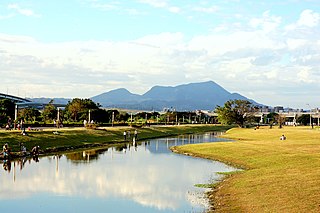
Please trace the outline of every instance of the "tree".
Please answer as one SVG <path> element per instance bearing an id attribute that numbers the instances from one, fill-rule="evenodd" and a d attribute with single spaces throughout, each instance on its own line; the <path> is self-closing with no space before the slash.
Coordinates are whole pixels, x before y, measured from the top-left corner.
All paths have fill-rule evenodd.
<path id="1" fill-rule="evenodd" d="M 19 111 L 19 115 L 20 119 L 22 119 L 27 122 L 33 122 L 38 121 L 41 114 L 39 111 L 39 110 L 32 108 L 25 108 Z"/>
<path id="2" fill-rule="evenodd" d="M 100 123 L 104 122 L 108 122 L 110 121 L 109 116 L 106 110 L 102 109 L 98 108 L 100 109 L 94 110 L 93 109 L 91 113 L 92 119 L 93 119 L 97 122 L 101 122 Z"/>
<path id="3" fill-rule="evenodd" d="M 303 114 L 297 118 L 297 122 L 300 124 L 304 124 L 302 125 L 307 126 L 310 122 L 310 114 Z"/>
<path id="4" fill-rule="evenodd" d="M 7 123 L 8 119 L 11 118 L 11 119 L 14 118 L 15 110 L 15 103 L 8 99 L 1 99 L 0 102 L 0 123 L 3 124 Z"/>
<path id="5" fill-rule="evenodd" d="M 231 125 L 231 124 L 235 124 L 242 128 L 244 127 L 245 123 L 250 121 L 254 118 L 252 114 L 256 111 L 252 103 L 246 100 L 230 100 L 225 103 L 223 107 L 219 106 L 217 106 L 216 111 L 217 114 L 218 112 L 218 119 L 220 123 Z"/>
<path id="6" fill-rule="evenodd" d="M 97 110 L 99 109 L 99 105 L 95 104 L 92 100 L 88 99 L 82 99 L 76 98 L 71 101 L 72 102 L 69 101 L 65 109 L 67 118 L 70 120 L 76 121 L 81 120 L 88 119 L 89 110 Z"/>
<path id="7" fill-rule="evenodd" d="M 286 117 L 283 115 L 279 114 L 276 116 L 277 122 L 279 124 L 279 128 L 282 128 L 285 123 L 285 121 Z"/>
<path id="8" fill-rule="evenodd" d="M 43 120 L 46 121 L 53 121 L 57 116 L 57 110 L 55 106 L 53 104 L 53 100 L 51 100 L 48 105 L 46 105 L 44 109 L 42 114 L 43 116 Z"/>

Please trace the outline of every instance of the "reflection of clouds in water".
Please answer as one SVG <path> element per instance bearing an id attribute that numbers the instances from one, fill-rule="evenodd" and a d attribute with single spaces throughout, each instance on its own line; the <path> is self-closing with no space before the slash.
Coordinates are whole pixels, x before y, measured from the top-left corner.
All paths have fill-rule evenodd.
<path id="1" fill-rule="evenodd" d="M 57 173 L 57 161 L 50 159 L 51 157 L 40 159 L 40 163 L 27 165 L 26 168 L 21 171 L 15 168 L 15 183 L 11 179 L 13 174 L 0 175 L 1 187 L 0 198 L 12 199 L 30 196 L 35 194 L 44 193 L 49 193 L 60 196 L 77 196 L 87 198 L 97 197 L 104 198 L 125 198 L 136 202 L 143 206 L 154 207 L 158 209 L 170 209 L 175 210 L 186 200 L 192 200 L 190 191 L 194 190 L 193 184 L 206 182 L 214 171 L 224 171 L 222 164 L 218 163 L 213 164 L 209 161 L 197 160 L 172 154 L 162 155 L 153 154 L 141 147 L 140 146 L 138 152 L 129 149 L 126 153 L 113 152 L 113 154 L 108 151 L 105 155 L 101 156 L 100 160 L 87 164 L 76 165 L 66 161 L 64 157 L 59 160 L 59 169 Z"/>

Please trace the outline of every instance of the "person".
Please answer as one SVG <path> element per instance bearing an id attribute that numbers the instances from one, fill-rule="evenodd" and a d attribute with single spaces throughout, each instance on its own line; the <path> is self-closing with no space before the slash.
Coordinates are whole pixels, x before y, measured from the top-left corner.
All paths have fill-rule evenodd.
<path id="1" fill-rule="evenodd" d="M 280 138 L 280 140 L 286 140 L 286 136 L 282 135 Z"/>
<path id="2" fill-rule="evenodd" d="M 12 122 L 12 120 L 10 116 L 8 119 L 8 122 L 7 122 L 10 128 L 11 128 Z"/>
<path id="3" fill-rule="evenodd" d="M 25 156 L 27 151 L 26 148 L 23 143 L 22 143 L 20 147 L 22 147 L 20 149 L 22 154 Z"/>
<path id="4" fill-rule="evenodd" d="M 28 135 L 25 129 L 25 127 L 24 127 L 22 132 L 20 133 L 24 136 L 27 136 Z"/>
<path id="5" fill-rule="evenodd" d="M 7 143 L 5 143 L 3 147 L 3 154 L 4 158 L 8 158 L 10 153 L 10 149 Z"/>
<path id="6" fill-rule="evenodd" d="M 31 151 L 32 155 L 38 155 L 39 153 L 40 146 L 34 146 Z"/>
<path id="7" fill-rule="evenodd" d="M 123 133 L 124 137 L 124 141 L 126 141 L 127 140 L 126 135 L 127 134 L 125 130 Z"/>
<path id="8" fill-rule="evenodd" d="M 137 140 L 138 133 L 136 129 L 135 128 L 134 135 L 134 139 Z"/>

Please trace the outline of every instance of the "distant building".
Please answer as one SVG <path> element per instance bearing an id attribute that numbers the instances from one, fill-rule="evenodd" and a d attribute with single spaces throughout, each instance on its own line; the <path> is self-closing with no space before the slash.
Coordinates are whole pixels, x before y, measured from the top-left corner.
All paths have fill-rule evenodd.
<path id="1" fill-rule="evenodd" d="M 259 108 L 259 112 L 264 113 L 270 113 L 271 112 L 271 108 L 270 108 L 267 106 L 262 106 Z"/>
<path id="2" fill-rule="evenodd" d="M 279 113 L 279 112 L 283 112 L 284 111 L 284 107 L 282 106 L 277 106 L 275 107 L 274 108 L 274 112 Z"/>

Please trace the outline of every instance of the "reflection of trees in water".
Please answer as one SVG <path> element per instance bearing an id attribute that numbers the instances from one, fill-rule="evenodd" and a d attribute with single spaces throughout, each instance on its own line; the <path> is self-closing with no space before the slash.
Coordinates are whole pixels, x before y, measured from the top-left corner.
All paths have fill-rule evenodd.
<path id="1" fill-rule="evenodd" d="M 127 144 L 121 144 L 117 145 L 114 147 L 116 151 L 120 151 L 119 152 L 126 150 L 124 149 L 127 149 Z"/>
<path id="2" fill-rule="evenodd" d="M 97 161 L 99 159 L 99 155 L 104 153 L 109 149 L 107 148 L 103 148 L 105 149 L 91 150 L 87 150 L 71 153 L 65 154 L 66 158 L 71 161 L 71 162 L 75 164 L 88 163 L 93 161 Z"/>

